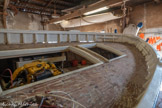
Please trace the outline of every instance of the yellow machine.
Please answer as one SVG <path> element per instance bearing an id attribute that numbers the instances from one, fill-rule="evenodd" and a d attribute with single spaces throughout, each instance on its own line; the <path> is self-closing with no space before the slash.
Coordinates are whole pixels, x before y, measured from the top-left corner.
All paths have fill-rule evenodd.
<path id="1" fill-rule="evenodd" d="M 33 62 L 26 64 L 23 66 L 16 69 L 13 74 L 12 78 L 13 82 L 18 82 L 20 83 L 21 82 L 21 84 L 18 85 L 22 85 L 22 83 L 23 82 L 19 81 L 20 78 L 18 77 L 24 72 L 25 72 L 25 77 L 27 77 L 22 80 L 26 79 L 27 80 L 26 83 L 30 83 L 36 81 L 44 79 L 49 77 L 58 75 L 62 73 L 63 72 L 59 71 L 53 63 L 49 64 L 45 62 L 38 61 L 34 61 L 36 62 Z M 18 86 L 14 83 L 13 87 Z"/>

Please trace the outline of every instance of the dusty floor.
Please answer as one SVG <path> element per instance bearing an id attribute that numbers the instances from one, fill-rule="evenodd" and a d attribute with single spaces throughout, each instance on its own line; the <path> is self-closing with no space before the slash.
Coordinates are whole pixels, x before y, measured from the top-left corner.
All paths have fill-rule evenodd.
<path id="1" fill-rule="evenodd" d="M 159 94 L 158 99 L 156 104 L 156 108 L 162 108 L 162 91 L 160 91 Z"/>
<path id="2" fill-rule="evenodd" d="M 162 108 L 162 84 L 160 90 L 156 104 L 156 108 Z"/>
<path id="3" fill-rule="evenodd" d="M 136 101 L 136 97 L 140 94 L 143 89 L 142 88 L 142 84 L 145 82 L 144 77 L 147 74 L 146 69 L 147 68 L 145 64 L 146 64 L 144 58 L 140 52 L 133 46 L 128 44 L 110 43 L 105 43 L 105 45 L 108 45 L 117 49 L 127 54 L 127 56 L 109 63 L 106 63 L 97 67 L 86 70 L 67 76 L 60 78 L 41 84 L 16 92 L 19 94 L 23 93 L 22 92 L 28 96 L 31 96 L 42 93 L 43 94 L 47 91 L 56 90 L 63 91 L 68 93 L 76 100 L 88 108 L 131 108 L 137 103 Z M 8 95 L 6 96 L 10 98 L 20 97 L 13 93 Z M 9 48 L 4 47 L 0 47 L 0 50 L 4 49 L 8 49 Z M 11 45 L 9 49 L 10 49 L 14 48 Z M 22 46 L 16 46 L 20 48 Z"/>

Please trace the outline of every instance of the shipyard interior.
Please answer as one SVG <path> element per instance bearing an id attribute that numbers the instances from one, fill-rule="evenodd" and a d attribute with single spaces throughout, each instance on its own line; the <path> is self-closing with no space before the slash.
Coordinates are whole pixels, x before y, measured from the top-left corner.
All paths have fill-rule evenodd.
<path id="1" fill-rule="evenodd" d="M 0 0 L 0 108 L 162 108 L 162 22 L 162 16 L 161 12 L 162 8 L 162 0 Z"/>

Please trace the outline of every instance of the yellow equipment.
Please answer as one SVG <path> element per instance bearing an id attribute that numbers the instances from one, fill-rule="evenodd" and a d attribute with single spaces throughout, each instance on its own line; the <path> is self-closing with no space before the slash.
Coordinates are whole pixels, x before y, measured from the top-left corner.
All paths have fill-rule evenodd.
<path id="1" fill-rule="evenodd" d="M 53 63 L 49 64 L 45 62 L 37 61 L 34 62 L 26 64 L 23 66 L 16 69 L 13 74 L 12 79 L 14 82 L 20 73 L 21 74 L 22 71 L 26 71 L 27 72 L 27 76 L 26 80 L 27 78 L 27 83 L 30 83 L 36 80 L 36 81 L 39 80 L 52 76 L 55 76 L 61 74 L 62 72 L 58 70 L 54 64 Z"/>

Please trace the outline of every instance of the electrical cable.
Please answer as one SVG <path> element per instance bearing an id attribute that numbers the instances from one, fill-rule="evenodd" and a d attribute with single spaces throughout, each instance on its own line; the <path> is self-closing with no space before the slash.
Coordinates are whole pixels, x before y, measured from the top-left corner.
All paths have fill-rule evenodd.
<path id="1" fill-rule="evenodd" d="M 43 104 L 45 97 L 56 97 L 60 98 L 73 102 L 73 104 L 72 108 L 75 108 L 75 104 L 76 104 L 84 108 L 87 108 L 85 106 L 78 102 L 73 99 L 71 95 L 63 91 L 49 91 L 44 93 L 47 93 L 45 94 L 44 94 L 40 104 L 39 103 L 38 108 L 44 107 L 51 108 L 57 108 L 57 106 L 53 105 L 49 106 L 47 105 L 43 105 Z M 56 93 L 62 93 L 68 96 L 69 98 L 62 96 L 53 94 Z M 36 96 L 32 96 L 29 98 L 34 97 Z M 30 99 L 28 98 L 27 98 L 25 99 Z"/>
<path id="2" fill-rule="evenodd" d="M 85 106 L 78 102 L 72 99 L 67 98 L 62 96 L 52 94 L 48 95 L 51 96 L 51 95 L 55 97 L 63 98 L 63 99 L 71 101 L 83 107 L 83 108 L 87 108 Z"/>
<path id="3" fill-rule="evenodd" d="M 4 99 L 0 98 L 0 103 L 5 101 L 9 102 L 5 105 L 9 104 L 13 104 L 12 103 L 11 99 L 6 99 L 8 98 Z M 16 108 L 14 106 L 10 106 L 10 108 Z M 3 104 L 2 105 L 3 107 Z"/>
<path id="4" fill-rule="evenodd" d="M 42 108 L 41 107 L 43 103 L 45 98 L 44 99 L 44 95 L 41 100 L 41 102 L 38 108 Z"/>
<path id="5" fill-rule="evenodd" d="M 13 81 L 12 77 L 13 77 L 11 69 L 8 68 L 4 70 L 1 75 L 5 74 L 3 73 L 7 71 L 10 73 L 10 75 L 11 87 L 13 85 Z"/>
<path id="6" fill-rule="evenodd" d="M 70 100 L 74 100 L 73 99 L 70 94 L 67 93 L 62 91 L 51 91 L 46 93 L 61 93 L 65 94 L 72 99 Z M 73 107 L 71 108 L 75 108 L 75 104 L 73 102 Z"/>
<path id="7" fill-rule="evenodd" d="M 83 107 L 83 108 L 87 108 L 85 106 L 74 100 L 72 100 L 68 98 L 62 96 L 56 95 L 51 94 L 53 95 L 51 96 L 62 98 L 66 100 L 72 101 L 73 102 Z"/>

